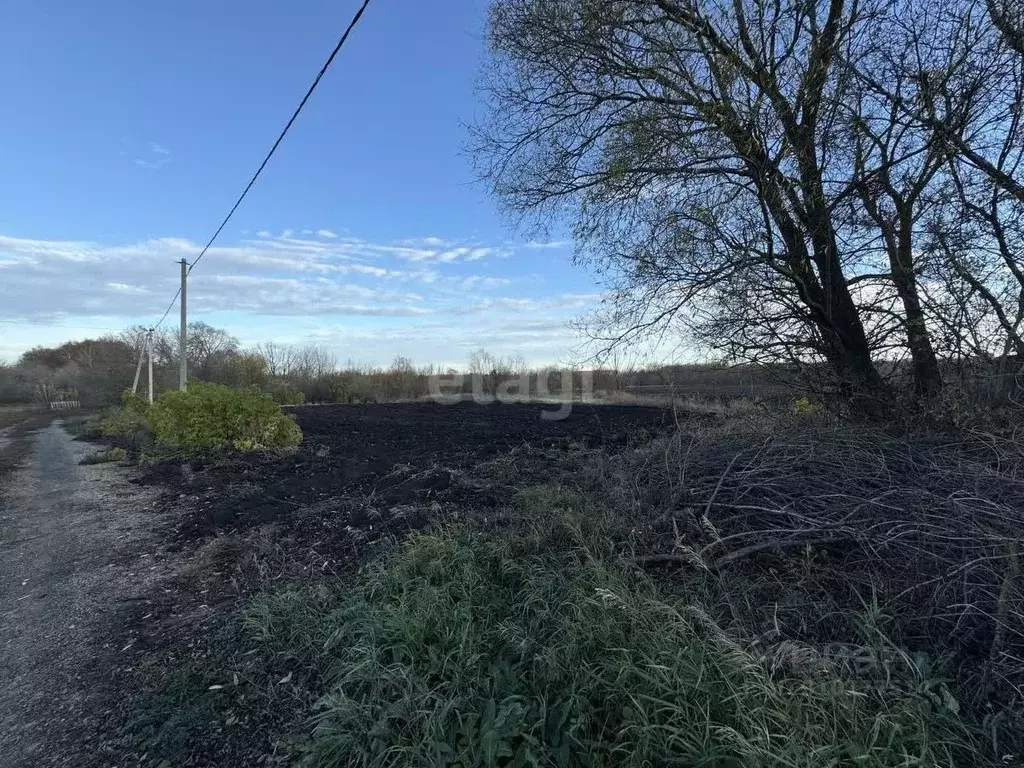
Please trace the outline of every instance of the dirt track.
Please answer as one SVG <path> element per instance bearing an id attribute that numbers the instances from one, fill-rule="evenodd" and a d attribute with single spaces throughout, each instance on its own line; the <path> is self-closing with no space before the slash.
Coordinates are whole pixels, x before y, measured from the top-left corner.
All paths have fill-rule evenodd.
<path id="1" fill-rule="evenodd" d="M 4 450 L 5 463 L 21 458 L 21 466 L 0 481 L 0 668 L 0 765 L 6 768 L 103 764 L 94 735 L 106 714 L 103 703 L 121 648 L 132 639 L 109 634 L 110 616 L 119 604 L 143 594 L 162 569 L 145 551 L 152 521 L 140 513 L 151 493 L 128 487 L 122 472 L 112 465 L 80 466 L 79 459 L 96 448 L 76 442 L 57 423 L 32 432 L 16 434 Z"/>

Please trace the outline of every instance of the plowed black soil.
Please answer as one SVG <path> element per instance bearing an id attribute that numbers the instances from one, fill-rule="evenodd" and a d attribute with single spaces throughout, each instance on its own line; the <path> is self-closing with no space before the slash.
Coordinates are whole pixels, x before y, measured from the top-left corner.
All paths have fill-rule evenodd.
<path id="1" fill-rule="evenodd" d="M 399 404 L 311 406 L 292 411 L 304 433 L 304 443 L 294 453 L 251 453 L 204 461 L 164 461 L 151 466 L 143 481 L 160 484 L 185 514 L 178 517 L 176 537 L 186 540 L 268 524 L 290 527 L 319 503 L 335 507 L 334 520 L 344 519 L 346 502 L 358 502 L 356 515 L 373 514 L 373 510 L 399 505 L 473 501 L 472 497 L 488 494 L 487 489 L 468 487 L 456 481 L 460 472 L 521 445 L 555 448 L 580 443 L 589 446 L 621 447 L 669 427 L 672 415 L 661 408 L 575 405 L 567 419 L 545 420 L 541 413 L 554 411 L 555 406 L 536 404 L 474 404 L 405 403 Z"/>

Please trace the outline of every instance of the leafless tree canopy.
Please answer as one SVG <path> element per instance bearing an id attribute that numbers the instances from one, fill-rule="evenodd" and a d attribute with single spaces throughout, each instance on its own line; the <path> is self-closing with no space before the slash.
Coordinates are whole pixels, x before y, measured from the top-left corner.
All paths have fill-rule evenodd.
<path id="1" fill-rule="evenodd" d="M 941 391 L 945 360 L 990 360 L 1024 352 L 1020 330 L 1024 309 L 1024 274 L 1016 259 L 1021 243 L 1020 107 L 1021 97 L 1020 9 L 1017 0 L 926 0 L 918 4 L 877 0 L 493 0 L 490 13 L 491 61 L 483 84 L 491 109 L 473 133 L 479 172 L 512 213 L 571 222 L 579 261 L 597 269 L 611 288 L 609 304 L 589 329 L 606 348 L 679 324 L 709 346 L 738 358 L 826 364 L 839 388 L 869 404 L 888 400 L 888 375 L 909 371 L 916 393 L 925 398 Z"/>

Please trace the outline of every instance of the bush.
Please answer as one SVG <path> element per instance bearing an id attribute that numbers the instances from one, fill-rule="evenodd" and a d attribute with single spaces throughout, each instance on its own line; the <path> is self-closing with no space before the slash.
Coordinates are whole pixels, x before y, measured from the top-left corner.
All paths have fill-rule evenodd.
<path id="1" fill-rule="evenodd" d="M 145 429 L 145 421 L 143 417 L 122 408 L 113 408 L 108 411 L 106 416 L 100 421 L 100 434 L 104 437 L 110 438 L 121 437 L 133 437 Z"/>
<path id="2" fill-rule="evenodd" d="M 121 407 L 128 412 L 139 416 L 143 416 L 148 412 L 149 406 L 148 401 L 138 394 L 129 389 L 125 389 L 122 393 L 121 398 Z"/>
<path id="3" fill-rule="evenodd" d="M 270 397 L 255 389 L 238 390 L 215 384 L 192 383 L 186 392 L 170 392 L 161 396 L 151 408 L 147 420 L 159 444 L 179 447 L 188 451 L 198 451 L 221 448 L 252 449 L 257 447 L 292 446 L 301 442 L 302 434 L 297 424 L 280 410 Z"/>
<path id="4" fill-rule="evenodd" d="M 129 389 L 125 389 L 122 393 L 120 406 L 108 410 L 100 423 L 100 434 L 106 438 L 134 437 L 146 429 L 145 421 L 149 406 L 147 402 Z"/>

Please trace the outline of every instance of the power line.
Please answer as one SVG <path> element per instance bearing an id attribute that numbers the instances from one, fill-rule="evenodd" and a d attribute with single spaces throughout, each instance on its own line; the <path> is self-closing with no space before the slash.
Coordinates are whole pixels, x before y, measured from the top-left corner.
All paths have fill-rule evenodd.
<path id="1" fill-rule="evenodd" d="M 347 40 L 351 32 L 359 21 L 370 1 L 364 0 L 310 86 L 260 165 L 230 210 L 212 236 L 189 267 L 186 274 L 190 274 L 195 265 L 202 259 L 239 207 L 274 154 L 328 69 Z M 180 287 L 154 329 L 159 328 L 167 317 L 181 293 Z"/>
<path id="2" fill-rule="evenodd" d="M 199 263 L 231 217 L 237 211 L 244 200 L 267 164 L 278 149 L 292 125 L 306 104 L 316 87 L 323 78 L 334 61 L 349 35 L 358 23 L 363 11 L 365 11 L 370 4 L 370 0 L 365 0 L 355 13 L 338 42 L 319 71 L 303 97 L 282 130 L 278 138 L 273 144 L 254 174 L 238 199 L 227 213 L 223 220 L 217 228 L 212 237 L 188 269 L 189 273 Z"/>
<path id="3" fill-rule="evenodd" d="M 0 323 L 16 325 L 23 325 L 73 329 L 78 330 L 120 332 L 126 330 L 123 328 L 115 328 L 88 326 L 84 326 L 44 322 L 38 321 L 0 319 Z"/>
<path id="4" fill-rule="evenodd" d="M 181 288 L 179 287 L 174 297 L 171 301 L 167 308 L 158 322 L 153 326 L 154 330 L 158 329 L 162 324 L 171 310 L 174 306 L 180 296 Z"/>

